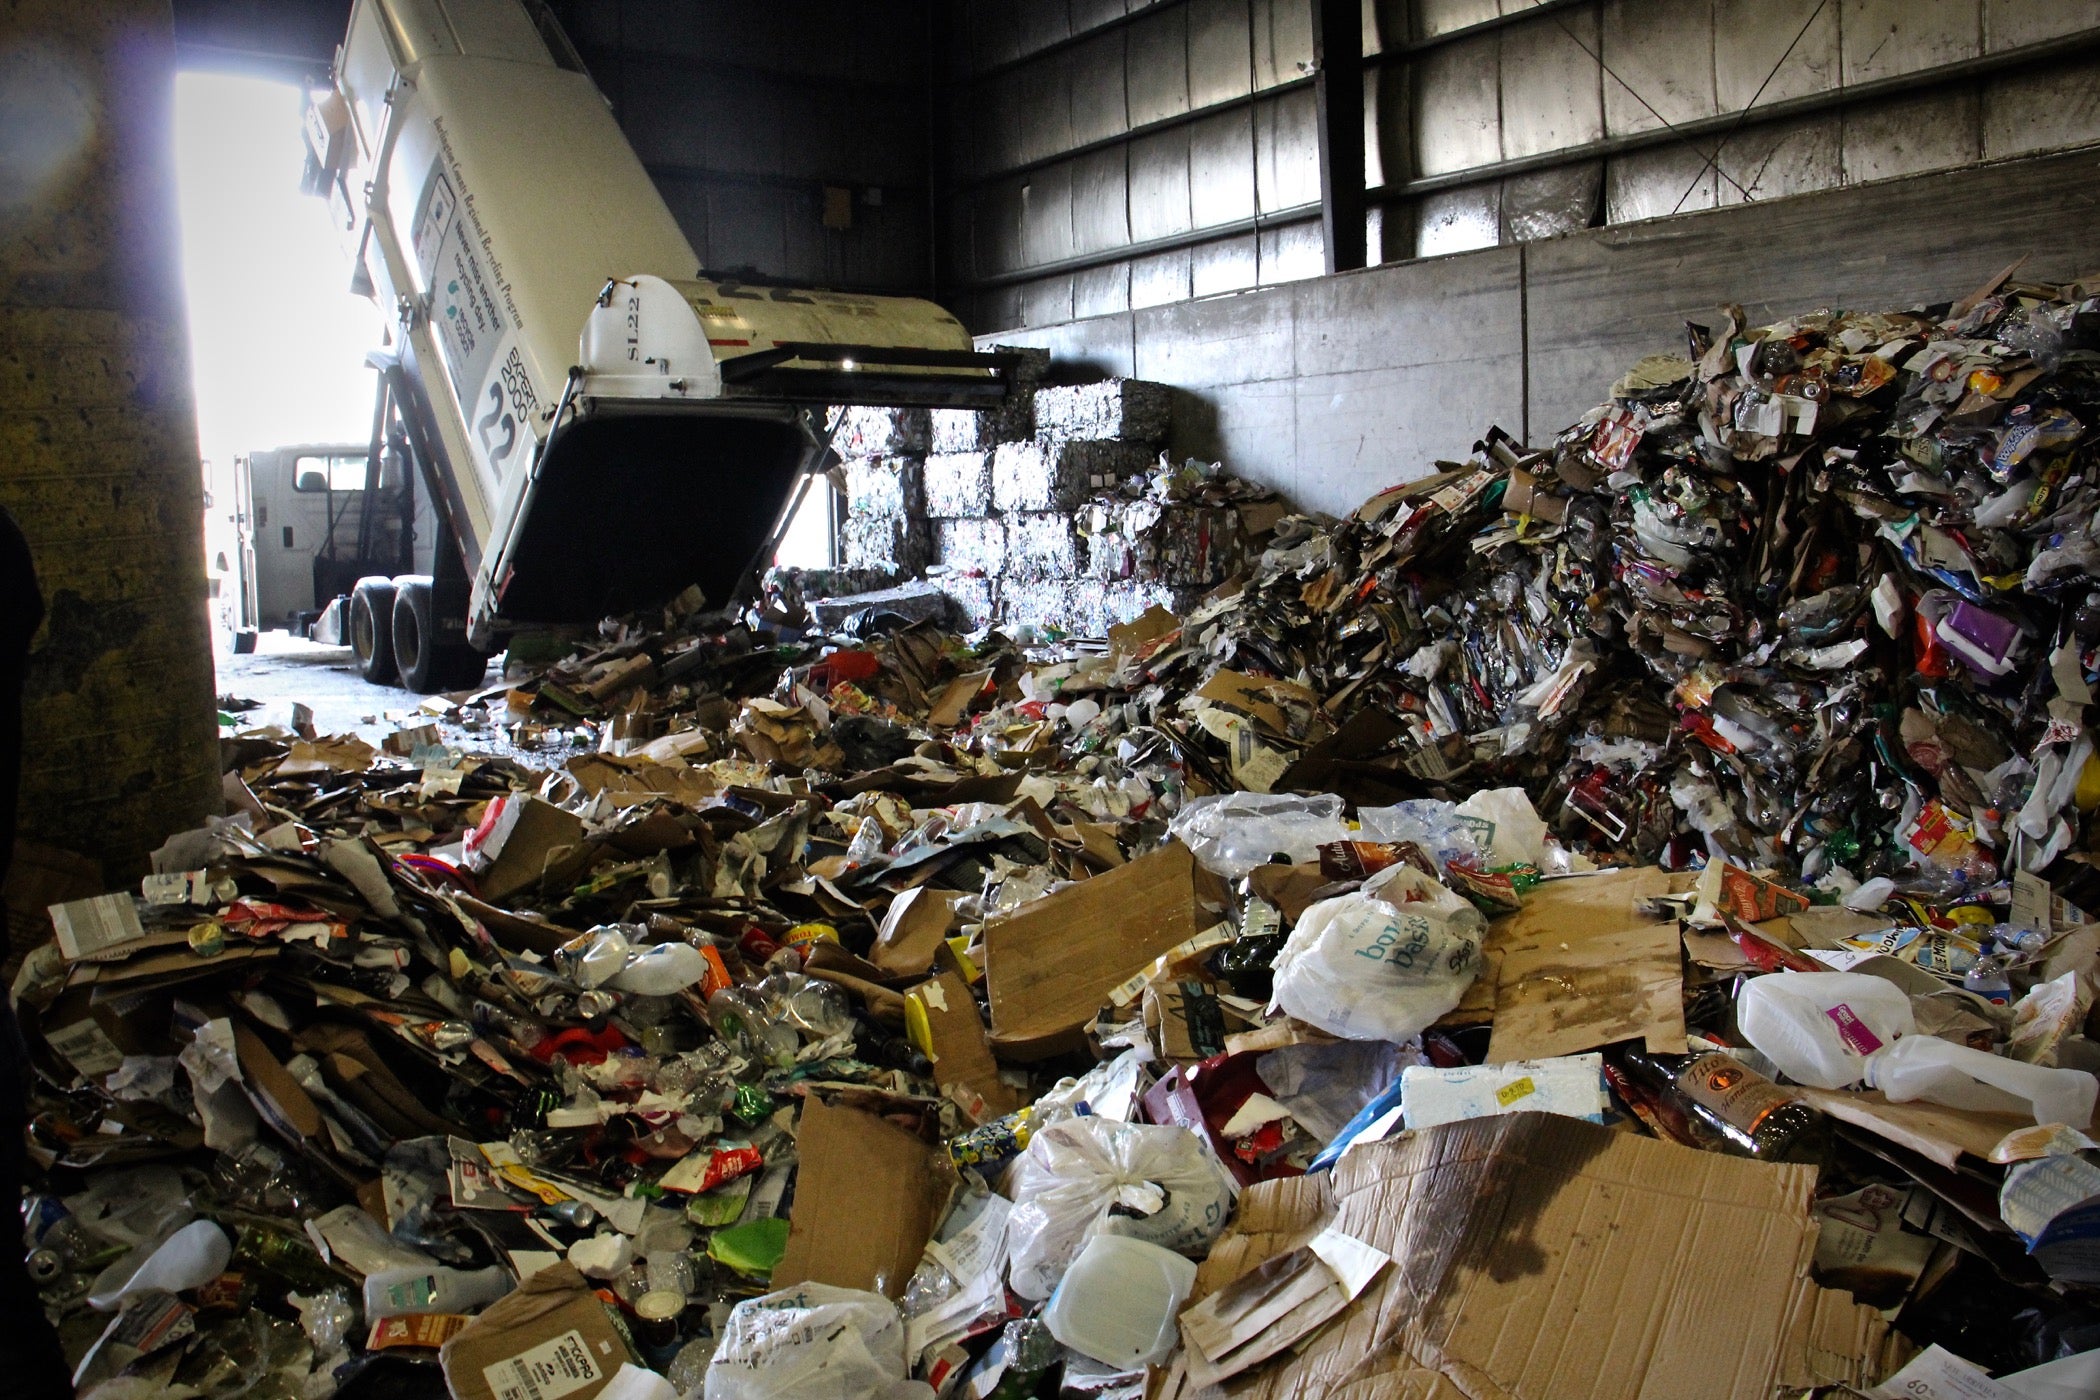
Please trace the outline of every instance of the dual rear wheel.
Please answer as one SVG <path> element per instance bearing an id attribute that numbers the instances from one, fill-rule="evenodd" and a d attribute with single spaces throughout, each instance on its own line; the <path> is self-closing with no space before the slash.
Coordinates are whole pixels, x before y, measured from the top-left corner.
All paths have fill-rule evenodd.
<path id="1" fill-rule="evenodd" d="M 486 657 L 463 643 L 440 641 L 435 615 L 432 580 L 429 576 L 406 575 L 391 579 L 374 575 L 357 581 L 349 605 L 349 638 L 361 677 L 374 684 L 399 683 L 409 689 L 425 694 L 477 685 L 485 675 Z"/>

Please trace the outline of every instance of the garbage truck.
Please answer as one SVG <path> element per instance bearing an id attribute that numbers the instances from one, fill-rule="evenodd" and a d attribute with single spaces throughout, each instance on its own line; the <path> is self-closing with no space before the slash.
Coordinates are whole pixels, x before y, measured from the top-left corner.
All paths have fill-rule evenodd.
<path id="1" fill-rule="evenodd" d="M 978 351 L 956 318 L 930 301 L 777 285 L 705 270 L 562 31 L 538 0 L 355 0 L 328 88 L 312 94 L 304 114 L 305 190 L 324 198 L 353 258 L 352 289 L 374 298 L 390 321 L 389 344 L 369 358 L 378 378 L 364 499 L 379 501 L 390 464 L 403 462 L 427 493 L 438 533 L 428 574 L 393 572 L 399 551 L 374 559 L 353 548 L 323 548 L 315 637 L 352 646 L 363 676 L 428 692 L 478 683 L 489 655 L 521 627 L 582 623 L 659 604 L 697 585 L 712 606 L 730 605 L 774 548 L 803 485 L 824 460 L 830 406 L 995 406 L 1008 391 L 1009 357 Z"/>

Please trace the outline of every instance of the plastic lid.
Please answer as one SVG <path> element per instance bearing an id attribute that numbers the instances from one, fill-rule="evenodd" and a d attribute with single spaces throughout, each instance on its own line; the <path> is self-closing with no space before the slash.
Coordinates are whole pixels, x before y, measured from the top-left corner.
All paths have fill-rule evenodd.
<path id="1" fill-rule="evenodd" d="M 642 1293 L 634 1302 L 634 1310 L 638 1318 L 649 1322 L 668 1321 L 675 1318 L 684 1311 L 688 1304 L 687 1296 L 681 1292 L 673 1290 L 653 1290 Z"/>

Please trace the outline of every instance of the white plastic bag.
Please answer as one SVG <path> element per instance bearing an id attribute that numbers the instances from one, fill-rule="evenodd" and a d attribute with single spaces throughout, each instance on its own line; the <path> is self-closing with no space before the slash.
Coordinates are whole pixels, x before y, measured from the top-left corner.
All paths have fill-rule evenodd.
<path id="1" fill-rule="evenodd" d="M 1498 866 L 1521 863 L 1544 866 L 1547 860 L 1547 827 L 1522 788 L 1511 787 L 1480 791 L 1456 807 L 1456 815 L 1484 825 L 1490 863 Z"/>
<path id="2" fill-rule="evenodd" d="M 1194 799 L 1173 818 L 1168 830 L 1190 848 L 1198 861 L 1214 873 L 1236 881 L 1280 853 L 1296 863 L 1316 860 L 1320 844 L 1346 840 L 1349 834 L 1341 819 L 1343 800 L 1332 793 L 1307 797 L 1240 792 Z"/>
<path id="3" fill-rule="evenodd" d="M 1012 1289 L 1030 1300 L 1049 1297 L 1088 1239 L 1097 1234 L 1122 1234 L 1200 1259 L 1228 1223 L 1235 1183 L 1204 1142 L 1188 1129 L 1078 1117 L 1036 1132 L 1014 1166 L 1008 1183 L 1015 1206 L 1007 1222 Z"/>
<path id="4" fill-rule="evenodd" d="M 903 1322 L 895 1305 L 879 1294 L 811 1282 L 741 1302 L 732 1311 L 705 1377 L 704 1400 L 860 1400 L 897 1391 L 908 1377 Z"/>
<path id="5" fill-rule="evenodd" d="M 1307 907 L 1275 960 L 1274 1005 L 1295 1018 L 1346 1039 L 1402 1042 L 1417 1034 L 1458 1004 L 1480 969 L 1485 920 L 1470 904 L 1410 866 L 1393 866 L 1360 890 Z"/>

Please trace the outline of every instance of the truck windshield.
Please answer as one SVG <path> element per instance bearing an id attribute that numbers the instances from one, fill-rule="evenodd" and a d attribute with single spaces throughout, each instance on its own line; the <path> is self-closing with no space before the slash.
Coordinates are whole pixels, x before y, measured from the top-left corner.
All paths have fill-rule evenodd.
<path id="1" fill-rule="evenodd" d="M 367 462 L 364 457 L 303 455 L 294 459 L 293 482 L 295 490 L 303 492 L 344 492 L 362 490 L 365 483 Z"/>

